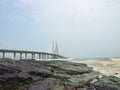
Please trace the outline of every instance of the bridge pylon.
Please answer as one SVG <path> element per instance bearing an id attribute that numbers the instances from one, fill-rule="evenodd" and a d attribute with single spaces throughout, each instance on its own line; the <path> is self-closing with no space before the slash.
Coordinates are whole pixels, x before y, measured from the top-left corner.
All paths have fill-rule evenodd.
<path id="1" fill-rule="evenodd" d="M 48 52 L 54 54 L 58 55 L 59 53 L 58 54 L 58 49 L 57 42 L 52 42 L 51 46 L 50 47 Z"/>

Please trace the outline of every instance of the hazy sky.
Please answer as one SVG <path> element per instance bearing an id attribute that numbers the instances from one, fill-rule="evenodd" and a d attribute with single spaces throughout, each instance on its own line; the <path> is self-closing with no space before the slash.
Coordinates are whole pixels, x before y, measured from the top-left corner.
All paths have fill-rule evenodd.
<path id="1" fill-rule="evenodd" d="M 60 53 L 63 55 L 70 57 L 120 57 L 120 0 L 0 0 L 0 48 L 13 49 L 31 50 L 42 51 L 46 51 L 50 45 L 53 40 L 57 41 Z"/>

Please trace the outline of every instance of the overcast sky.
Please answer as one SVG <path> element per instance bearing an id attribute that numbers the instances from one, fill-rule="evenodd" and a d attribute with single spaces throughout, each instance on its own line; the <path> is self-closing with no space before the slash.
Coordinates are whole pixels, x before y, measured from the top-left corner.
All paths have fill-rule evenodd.
<path id="1" fill-rule="evenodd" d="M 57 41 L 60 54 L 70 57 L 77 57 L 81 58 L 92 57 L 120 57 L 120 0 L 0 0 L 0 48 L 13 49 L 31 50 L 42 51 L 46 51 L 49 47 L 52 41 Z"/>

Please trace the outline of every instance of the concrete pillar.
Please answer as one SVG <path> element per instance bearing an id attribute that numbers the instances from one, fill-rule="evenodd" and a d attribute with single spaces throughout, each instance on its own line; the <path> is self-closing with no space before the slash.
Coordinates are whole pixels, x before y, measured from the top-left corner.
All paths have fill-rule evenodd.
<path id="1" fill-rule="evenodd" d="M 53 55 L 53 59 L 57 58 L 55 56 L 57 55 Z"/>
<path id="2" fill-rule="evenodd" d="M 53 55 L 53 59 L 56 59 L 56 55 Z"/>
<path id="3" fill-rule="evenodd" d="M 41 59 L 44 59 L 44 54 L 41 54 Z"/>
<path id="4" fill-rule="evenodd" d="M 49 56 L 48 56 L 50 60 L 51 58 L 50 54 Z"/>
<path id="5" fill-rule="evenodd" d="M 41 54 L 41 59 L 43 59 L 43 54 Z"/>
<path id="6" fill-rule="evenodd" d="M 46 59 L 48 59 L 48 55 L 46 53 L 45 58 Z"/>
<path id="7" fill-rule="evenodd" d="M 35 59 L 35 53 L 32 53 L 32 59 Z"/>
<path id="8" fill-rule="evenodd" d="M 53 55 L 51 55 L 51 59 L 53 59 Z"/>
<path id="9" fill-rule="evenodd" d="M 41 59 L 41 54 L 39 54 L 39 59 Z"/>
<path id="10" fill-rule="evenodd" d="M 44 54 L 44 59 L 46 59 L 46 54 Z"/>
<path id="11" fill-rule="evenodd" d="M 49 55 L 47 53 L 46 55 L 46 59 L 49 59 Z"/>
<path id="12" fill-rule="evenodd" d="M 54 58 L 57 59 L 57 57 L 58 56 L 54 55 Z"/>
<path id="13" fill-rule="evenodd" d="M 14 59 L 16 59 L 16 53 L 14 51 Z"/>
<path id="14" fill-rule="evenodd" d="M 22 58 L 22 53 L 20 51 L 20 61 Z"/>
<path id="15" fill-rule="evenodd" d="M 47 53 L 46 55 L 46 59 L 49 59 L 49 55 Z"/>
<path id="16" fill-rule="evenodd" d="M 27 53 L 25 53 L 25 59 L 27 59 Z"/>
<path id="17" fill-rule="evenodd" d="M 46 59 L 46 54 L 44 54 L 44 59 Z"/>
<path id="18" fill-rule="evenodd" d="M 3 60 L 5 57 L 5 52 L 3 52 Z"/>
<path id="19" fill-rule="evenodd" d="M 49 55 L 49 58 L 52 59 L 52 55 Z"/>
<path id="20" fill-rule="evenodd" d="M 52 55 L 50 55 L 50 59 L 52 59 Z"/>

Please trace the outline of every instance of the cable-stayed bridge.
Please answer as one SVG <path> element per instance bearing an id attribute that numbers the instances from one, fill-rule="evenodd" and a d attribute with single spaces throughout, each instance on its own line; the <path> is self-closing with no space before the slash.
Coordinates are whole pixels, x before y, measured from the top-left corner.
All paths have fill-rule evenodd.
<path id="1" fill-rule="evenodd" d="M 52 53 L 44 52 L 32 51 L 18 50 L 10 50 L 4 49 L 0 49 L 1 57 L 2 58 L 7 58 L 6 55 L 7 53 L 8 55 L 8 53 L 12 55 L 12 59 L 14 59 L 18 58 L 18 57 L 15 57 L 19 54 L 19 59 L 21 60 L 24 59 L 28 59 L 28 55 L 28 53 L 30 57 L 29 58 L 30 59 L 35 59 L 33 60 L 38 59 L 57 59 L 66 58 L 64 56 Z M 23 59 L 23 57 L 24 57 L 24 58 Z"/>

